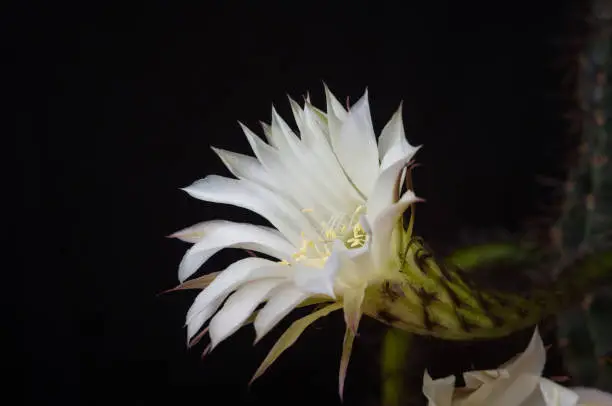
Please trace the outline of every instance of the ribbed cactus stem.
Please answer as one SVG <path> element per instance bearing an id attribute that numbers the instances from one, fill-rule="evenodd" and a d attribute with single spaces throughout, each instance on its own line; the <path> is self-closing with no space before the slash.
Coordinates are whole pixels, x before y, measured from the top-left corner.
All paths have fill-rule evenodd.
<path id="1" fill-rule="evenodd" d="M 592 0 L 589 21 L 590 31 L 579 59 L 578 81 L 576 91 L 576 102 L 579 113 L 580 140 L 576 165 L 570 170 L 566 190 L 566 198 L 561 215 L 553 230 L 553 240 L 562 257 L 574 256 L 577 251 L 584 251 L 610 248 L 612 224 L 612 166 L 609 158 L 612 154 L 611 120 L 612 110 L 612 0 Z M 560 335 L 565 347 L 565 353 L 575 384 L 597 385 L 609 390 L 611 382 L 602 382 L 607 367 L 598 362 L 596 358 L 612 348 L 612 329 L 602 329 L 601 325 L 609 325 L 612 318 L 612 308 L 591 307 L 591 303 L 611 303 L 601 295 L 591 296 L 579 307 L 559 316 Z"/>
<path id="2" fill-rule="evenodd" d="M 609 157 L 612 152 L 612 145 L 609 124 L 611 108 L 610 76 L 611 56 L 611 23 L 612 0 L 594 0 L 592 4 L 590 23 L 591 29 L 585 48 L 579 59 L 579 69 L 577 91 L 577 102 L 580 113 L 581 137 L 576 165 L 570 170 L 566 187 L 566 199 L 559 219 L 553 229 L 553 240 L 563 256 L 573 255 L 576 251 L 595 248 L 605 241 L 607 230 L 612 228 L 612 167 L 609 163 Z"/>

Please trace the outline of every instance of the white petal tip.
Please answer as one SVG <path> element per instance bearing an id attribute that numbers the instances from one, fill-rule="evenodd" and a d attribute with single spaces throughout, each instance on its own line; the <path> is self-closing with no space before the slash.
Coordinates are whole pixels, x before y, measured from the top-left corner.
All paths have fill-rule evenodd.
<path id="1" fill-rule="evenodd" d="M 221 341 L 215 340 L 211 337 L 211 341 L 209 345 L 209 347 L 210 347 L 208 352 L 210 352 L 216 348 Z"/>

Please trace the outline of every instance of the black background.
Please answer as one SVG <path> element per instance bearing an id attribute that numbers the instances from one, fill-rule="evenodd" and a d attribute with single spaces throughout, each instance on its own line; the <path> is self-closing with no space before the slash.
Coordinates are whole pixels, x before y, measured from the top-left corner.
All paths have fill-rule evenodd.
<path id="1" fill-rule="evenodd" d="M 436 248 L 454 244 L 466 230 L 518 231 L 527 218 L 546 215 L 545 198 L 536 176 L 557 173 L 567 139 L 561 81 L 566 72 L 554 65 L 566 51 L 568 26 L 572 13 L 571 2 L 332 2 L 227 2 L 181 7 L 156 2 L 126 5 L 26 4 L 4 16 L 12 45 L 6 55 L 14 72 L 8 77 L 14 98 L 19 166 L 25 178 L 19 189 L 26 213 L 18 231 L 23 281 L 18 285 L 19 369 L 24 373 L 19 392 L 25 403 L 49 404 L 56 395 L 65 404 L 256 404 L 337 404 L 337 377 L 343 326 L 338 314 L 318 322 L 249 390 L 248 381 L 281 329 L 254 347 L 252 328 L 243 329 L 200 362 L 200 348 L 185 349 L 184 316 L 194 293 L 156 295 L 177 283 L 177 267 L 186 245 L 163 237 L 183 227 L 212 218 L 257 222 L 263 221 L 239 209 L 200 202 L 178 190 L 209 173 L 228 175 L 210 145 L 248 154 L 248 145 L 237 124 L 237 119 L 259 133 L 258 120 L 269 121 L 272 102 L 291 124 L 287 93 L 299 101 L 308 91 L 315 105 L 324 106 L 323 80 L 340 99 L 358 100 L 367 86 L 376 130 L 380 131 L 402 100 L 408 140 L 425 146 L 416 156 L 422 165 L 415 173 L 417 194 L 428 200 L 418 208 L 417 229 Z M 347 379 L 345 404 L 375 404 L 378 397 L 378 324 L 369 322 L 358 339 Z M 216 270 L 243 254 L 223 251 L 206 265 L 206 271 Z"/>

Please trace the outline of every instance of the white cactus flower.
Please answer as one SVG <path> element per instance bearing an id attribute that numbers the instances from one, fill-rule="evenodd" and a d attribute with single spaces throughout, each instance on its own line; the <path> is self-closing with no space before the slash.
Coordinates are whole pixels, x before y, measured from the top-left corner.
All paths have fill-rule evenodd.
<path id="1" fill-rule="evenodd" d="M 413 156 L 419 148 L 410 145 L 405 138 L 400 107 L 383 129 L 377 142 L 371 119 L 367 93 L 347 111 L 326 87 L 327 113 L 322 112 L 306 101 L 303 108 L 290 99 L 299 137 L 273 109 L 271 125 L 263 125 L 267 143 L 242 125 L 255 157 L 213 148 L 236 179 L 210 175 L 182 189 L 197 199 L 247 208 L 268 220 L 274 228 L 220 220 L 206 221 L 171 235 L 192 244 L 179 266 L 180 288 L 203 288 L 187 313 L 188 340 L 198 339 L 208 330 L 213 348 L 248 322 L 253 322 L 258 341 L 296 307 L 316 303 L 330 303 L 293 324 L 278 341 L 255 375 L 254 380 L 288 347 L 292 344 L 309 324 L 337 309 L 343 309 L 347 326 L 340 375 L 341 392 L 352 343 L 361 316 L 367 287 L 380 282 L 399 269 L 398 245 L 406 235 L 401 225 L 402 214 L 418 200 L 412 190 L 402 190 L 402 184 Z M 213 255 L 224 248 L 241 248 L 262 253 L 279 260 L 250 257 L 235 262 L 221 272 L 186 281 Z M 208 328 L 196 336 L 209 319 Z"/>
<path id="2" fill-rule="evenodd" d="M 455 376 L 434 380 L 425 372 L 423 391 L 429 401 L 429 406 L 583 406 L 605 406 L 612 405 L 612 395 L 592 388 L 567 388 L 541 376 L 546 362 L 546 351 L 537 328 L 530 343 L 525 351 L 496 370 L 484 371 L 471 371 L 464 374 L 466 384 L 465 388 L 455 389 Z"/>

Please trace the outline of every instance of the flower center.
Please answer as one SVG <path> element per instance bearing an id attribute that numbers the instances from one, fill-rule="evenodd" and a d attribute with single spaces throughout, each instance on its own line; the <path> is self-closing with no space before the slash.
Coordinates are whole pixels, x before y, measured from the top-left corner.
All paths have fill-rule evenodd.
<path id="1" fill-rule="evenodd" d="M 351 249 L 363 247 L 367 240 L 367 235 L 359 221 L 360 217 L 366 210 L 366 206 L 360 205 L 356 209 L 351 215 L 343 214 L 333 216 L 329 221 L 321 222 L 317 241 L 306 238 L 302 233 L 302 245 L 298 251 L 293 255 L 293 261 L 298 262 L 307 263 L 308 265 L 322 268 L 330 255 L 333 243 L 336 239 L 342 241 L 346 247 Z M 313 210 L 304 208 L 303 212 L 309 212 Z"/>

